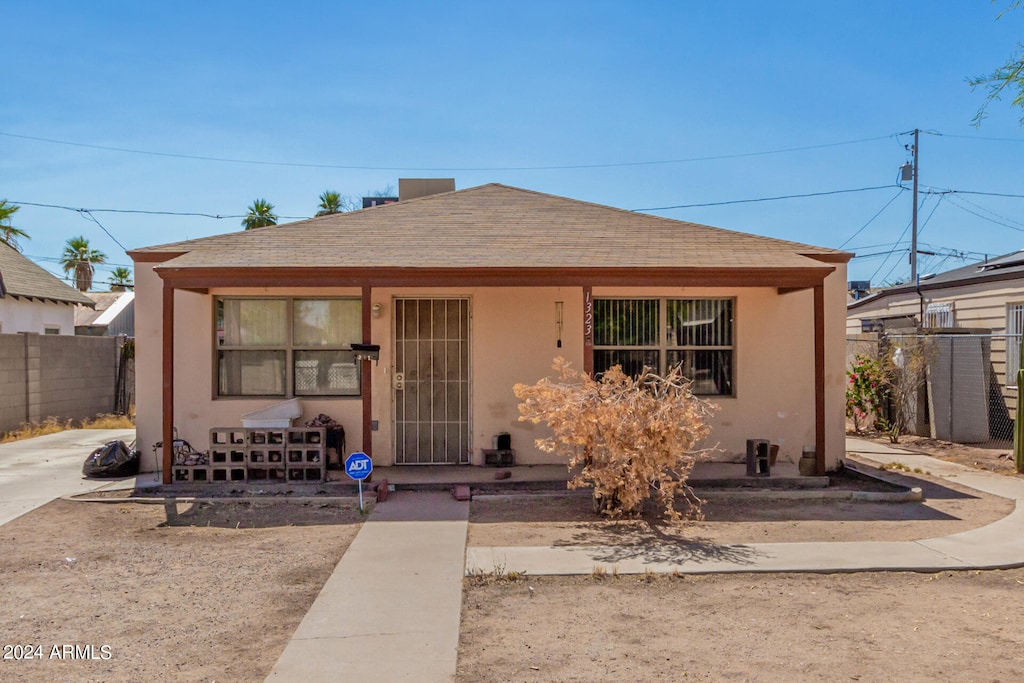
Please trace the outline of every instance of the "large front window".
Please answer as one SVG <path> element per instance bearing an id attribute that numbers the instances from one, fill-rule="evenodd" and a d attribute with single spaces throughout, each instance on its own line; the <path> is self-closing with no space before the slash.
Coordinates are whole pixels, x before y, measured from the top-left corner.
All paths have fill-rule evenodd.
<path id="1" fill-rule="evenodd" d="M 637 376 L 646 365 L 664 374 L 671 366 L 681 366 L 683 375 L 693 381 L 694 394 L 733 396 L 733 319 L 734 301 L 730 299 L 594 299 L 594 371 L 599 374 L 615 365 L 620 365 L 626 374 Z"/>
<path id="2" fill-rule="evenodd" d="M 350 345 L 361 341 L 361 299 L 252 298 L 218 298 L 216 302 L 217 392 L 219 396 L 354 396 L 360 393 L 360 369 Z"/>

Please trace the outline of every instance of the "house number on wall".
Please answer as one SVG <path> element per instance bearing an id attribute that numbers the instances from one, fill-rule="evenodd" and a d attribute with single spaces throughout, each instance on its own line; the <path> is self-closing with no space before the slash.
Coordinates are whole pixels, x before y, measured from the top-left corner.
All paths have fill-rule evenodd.
<path id="1" fill-rule="evenodd" d="M 593 343 L 593 304 L 591 292 L 588 287 L 584 293 L 584 326 L 585 334 L 584 343 L 587 348 L 592 347 Z"/>

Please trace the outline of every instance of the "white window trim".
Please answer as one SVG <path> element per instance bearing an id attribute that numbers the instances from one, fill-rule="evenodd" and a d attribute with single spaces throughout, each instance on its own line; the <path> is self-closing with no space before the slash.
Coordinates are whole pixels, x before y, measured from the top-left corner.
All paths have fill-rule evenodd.
<path id="1" fill-rule="evenodd" d="M 953 300 L 945 302 L 934 302 L 927 304 L 924 314 L 923 326 L 926 328 L 950 328 L 955 327 L 955 308 Z"/>
<path id="2" fill-rule="evenodd" d="M 1006 388 L 1011 389 L 1017 389 L 1017 376 L 1020 365 L 1019 353 L 1020 337 L 1024 330 L 1024 303 L 1018 302 L 1011 302 L 1006 305 Z"/>

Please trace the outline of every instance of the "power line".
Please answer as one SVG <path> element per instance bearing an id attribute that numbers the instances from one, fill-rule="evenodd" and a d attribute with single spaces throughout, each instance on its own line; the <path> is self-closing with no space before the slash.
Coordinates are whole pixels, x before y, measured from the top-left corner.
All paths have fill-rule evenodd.
<path id="1" fill-rule="evenodd" d="M 632 209 L 633 212 L 659 211 L 675 209 L 707 207 L 747 203 L 754 203 L 799 198 L 803 198 L 870 191 L 898 187 L 898 185 L 884 185 L 878 186 L 837 190 L 767 197 L 724 201 L 718 202 L 688 204 L 636 209 Z"/>
<path id="2" fill-rule="evenodd" d="M 1020 232 L 1024 232 L 1024 228 L 1012 225 L 989 217 L 962 205 L 954 195 L 948 195 L 952 204 L 959 209 L 984 220 L 1003 227 Z"/>
<path id="3" fill-rule="evenodd" d="M 876 219 L 902 194 L 903 190 L 901 186 L 901 189 L 875 214 L 860 228 L 843 243 L 837 248 L 841 249 L 847 245 L 851 241 L 865 229 Z"/>
<path id="4" fill-rule="evenodd" d="M 945 190 L 944 193 L 955 194 L 961 194 L 998 197 L 1011 198 L 1024 198 L 1024 194 L 1002 193 L 991 192 L 973 191 L 949 189 L 951 190 Z"/>
<path id="5" fill-rule="evenodd" d="M 907 232 L 913 223 L 911 219 L 908 223 L 897 239 L 897 240 L 889 254 L 882 262 L 869 279 L 873 282 L 878 274 L 888 261 L 892 254 L 896 251 L 896 247 L 903 242 L 903 239 Z M 926 200 L 927 198 L 922 201 L 922 207 Z M 886 277 L 892 272 L 891 268 Z"/>
<path id="6" fill-rule="evenodd" d="M 280 162 L 182 154 L 91 144 L 16 134 L 0 131 L 0 135 L 8 137 L 47 143 L 142 155 L 212 162 L 269 166 L 349 170 L 394 171 L 520 171 L 588 169 L 645 166 L 673 164 L 752 157 L 821 149 L 889 139 L 894 135 L 890 135 L 814 145 L 741 153 L 676 159 L 627 162 L 539 166 L 449 167 L 378 166 L 301 163 L 297 162 Z"/>
<path id="7" fill-rule="evenodd" d="M 53 208 L 82 213 L 118 213 L 152 215 L 165 215 L 191 217 L 202 217 L 214 219 L 236 219 L 245 218 L 248 214 L 213 214 L 198 212 L 168 211 L 125 209 L 95 208 L 80 208 L 62 205 L 8 200 L 13 204 L 46 208 Z M 294 220 L 303 220 L 311 216 L 277 216 L 281 219 Z"/>
<path id="8" fill-rule="evenodd" d="M 957 200 L 968 204 L 990 215 L 1000 219 L 1014 223 L 1024 228 L 1024 224 L 1017 220 L 1000 214 L 990 210 L 963 197 L 957 197 Z"/>
<path id="9" fill-rule="evenodd" d="M 87 210 L 80 211 L 79 215 L 93 222 L 101 228 L 123 251 L 127 252 L 127 248 L 104 226 Z"/>
<path id="10" fill-rule="evenodd" d="M 937 209 L 941 204 L 946 195 L 940 195 L 938 200 L 925 220 L 921 225 L 918 231 L 918 236 L 922 233 L 934 214 Z M 921 202 L 922 209 L 924 204 L 924 201 Z"/>
<path id="11" fill-rule="evenodd" d="M 165 215 L 184 216 L 203 217 L 216 219 L 235 218 L 243 218 L 245 215 L 225 215 L 194 212 L 158 211 L 148 210 L 118 209 L 93 208 L 91 209 L 52 204 L 10 200 L 10 203 L 20 205 L 59 209 L 76 212 L 105 213 L 124 213 L 154 215 Z"/>
<path id="12" fill-rule="evenodd" d="M 38 262 L 55 263 L 59 264 L 62 260 L 61 258 L 35 255 L 21 254 L 26 258 L 34 262 Z M 118 267 L 134 268 L 134 264 L 128 264 L 108 262 L 104 262 L 103 264 L 96 264 L 94 267 L 98 269 L 111 269 Z"/>
<path id="13" fill-rule="evenodd" d="M 958 134 L 949 134 L 936 131 L 923 131 L 935 136 L 982 141 L 1016 142 L 1024 142 L 1024 138 L 1005 138 L 997 137 L 973 136 Z"/>

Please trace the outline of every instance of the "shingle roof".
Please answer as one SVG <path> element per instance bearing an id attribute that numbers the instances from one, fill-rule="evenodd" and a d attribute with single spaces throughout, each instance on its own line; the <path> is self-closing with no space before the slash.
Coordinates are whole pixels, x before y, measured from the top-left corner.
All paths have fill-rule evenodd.
<path id="1" fill-rule="evenodd" d="M 924 274 L 920 276 L 920 291 L 927 291 L 973 285 L 989 282 L 1004 282 L 1008 280 L 1024 280 L 1024 251 L 1017 251 L 990 259 L 980 263 L 974 263 L 937 274 Z M 918 291 L 912 282 L 900 285 L 876 290 L 869 296 L 848 304 L 848 308 L 852 309 L 882 300 L 889 296 Z"/>
<path id="2" fill-rule="evenodd" d="M 643 214 L 497 184 L 489 184 L 348 213 L 336 214 L 275 226 L 134 250 L 132 256 L 156 252 L 181 253 L 161 266 L 166 268 L 259 267 L 544 268 L 696 267 L 701 268 L 796 268 L 822 265 L 805 255 L 829 255 L 846 260 L 848 253 Z"/>
<path id="3" fill-rule="evenodd" d="M 34 298 L 43 300 L 81 304 L 92 307 L 95 303 L 79 291 L 67 285 L 8 245 L 0 242 L 0 299 L 9 296 L 13 297 Z"/>

